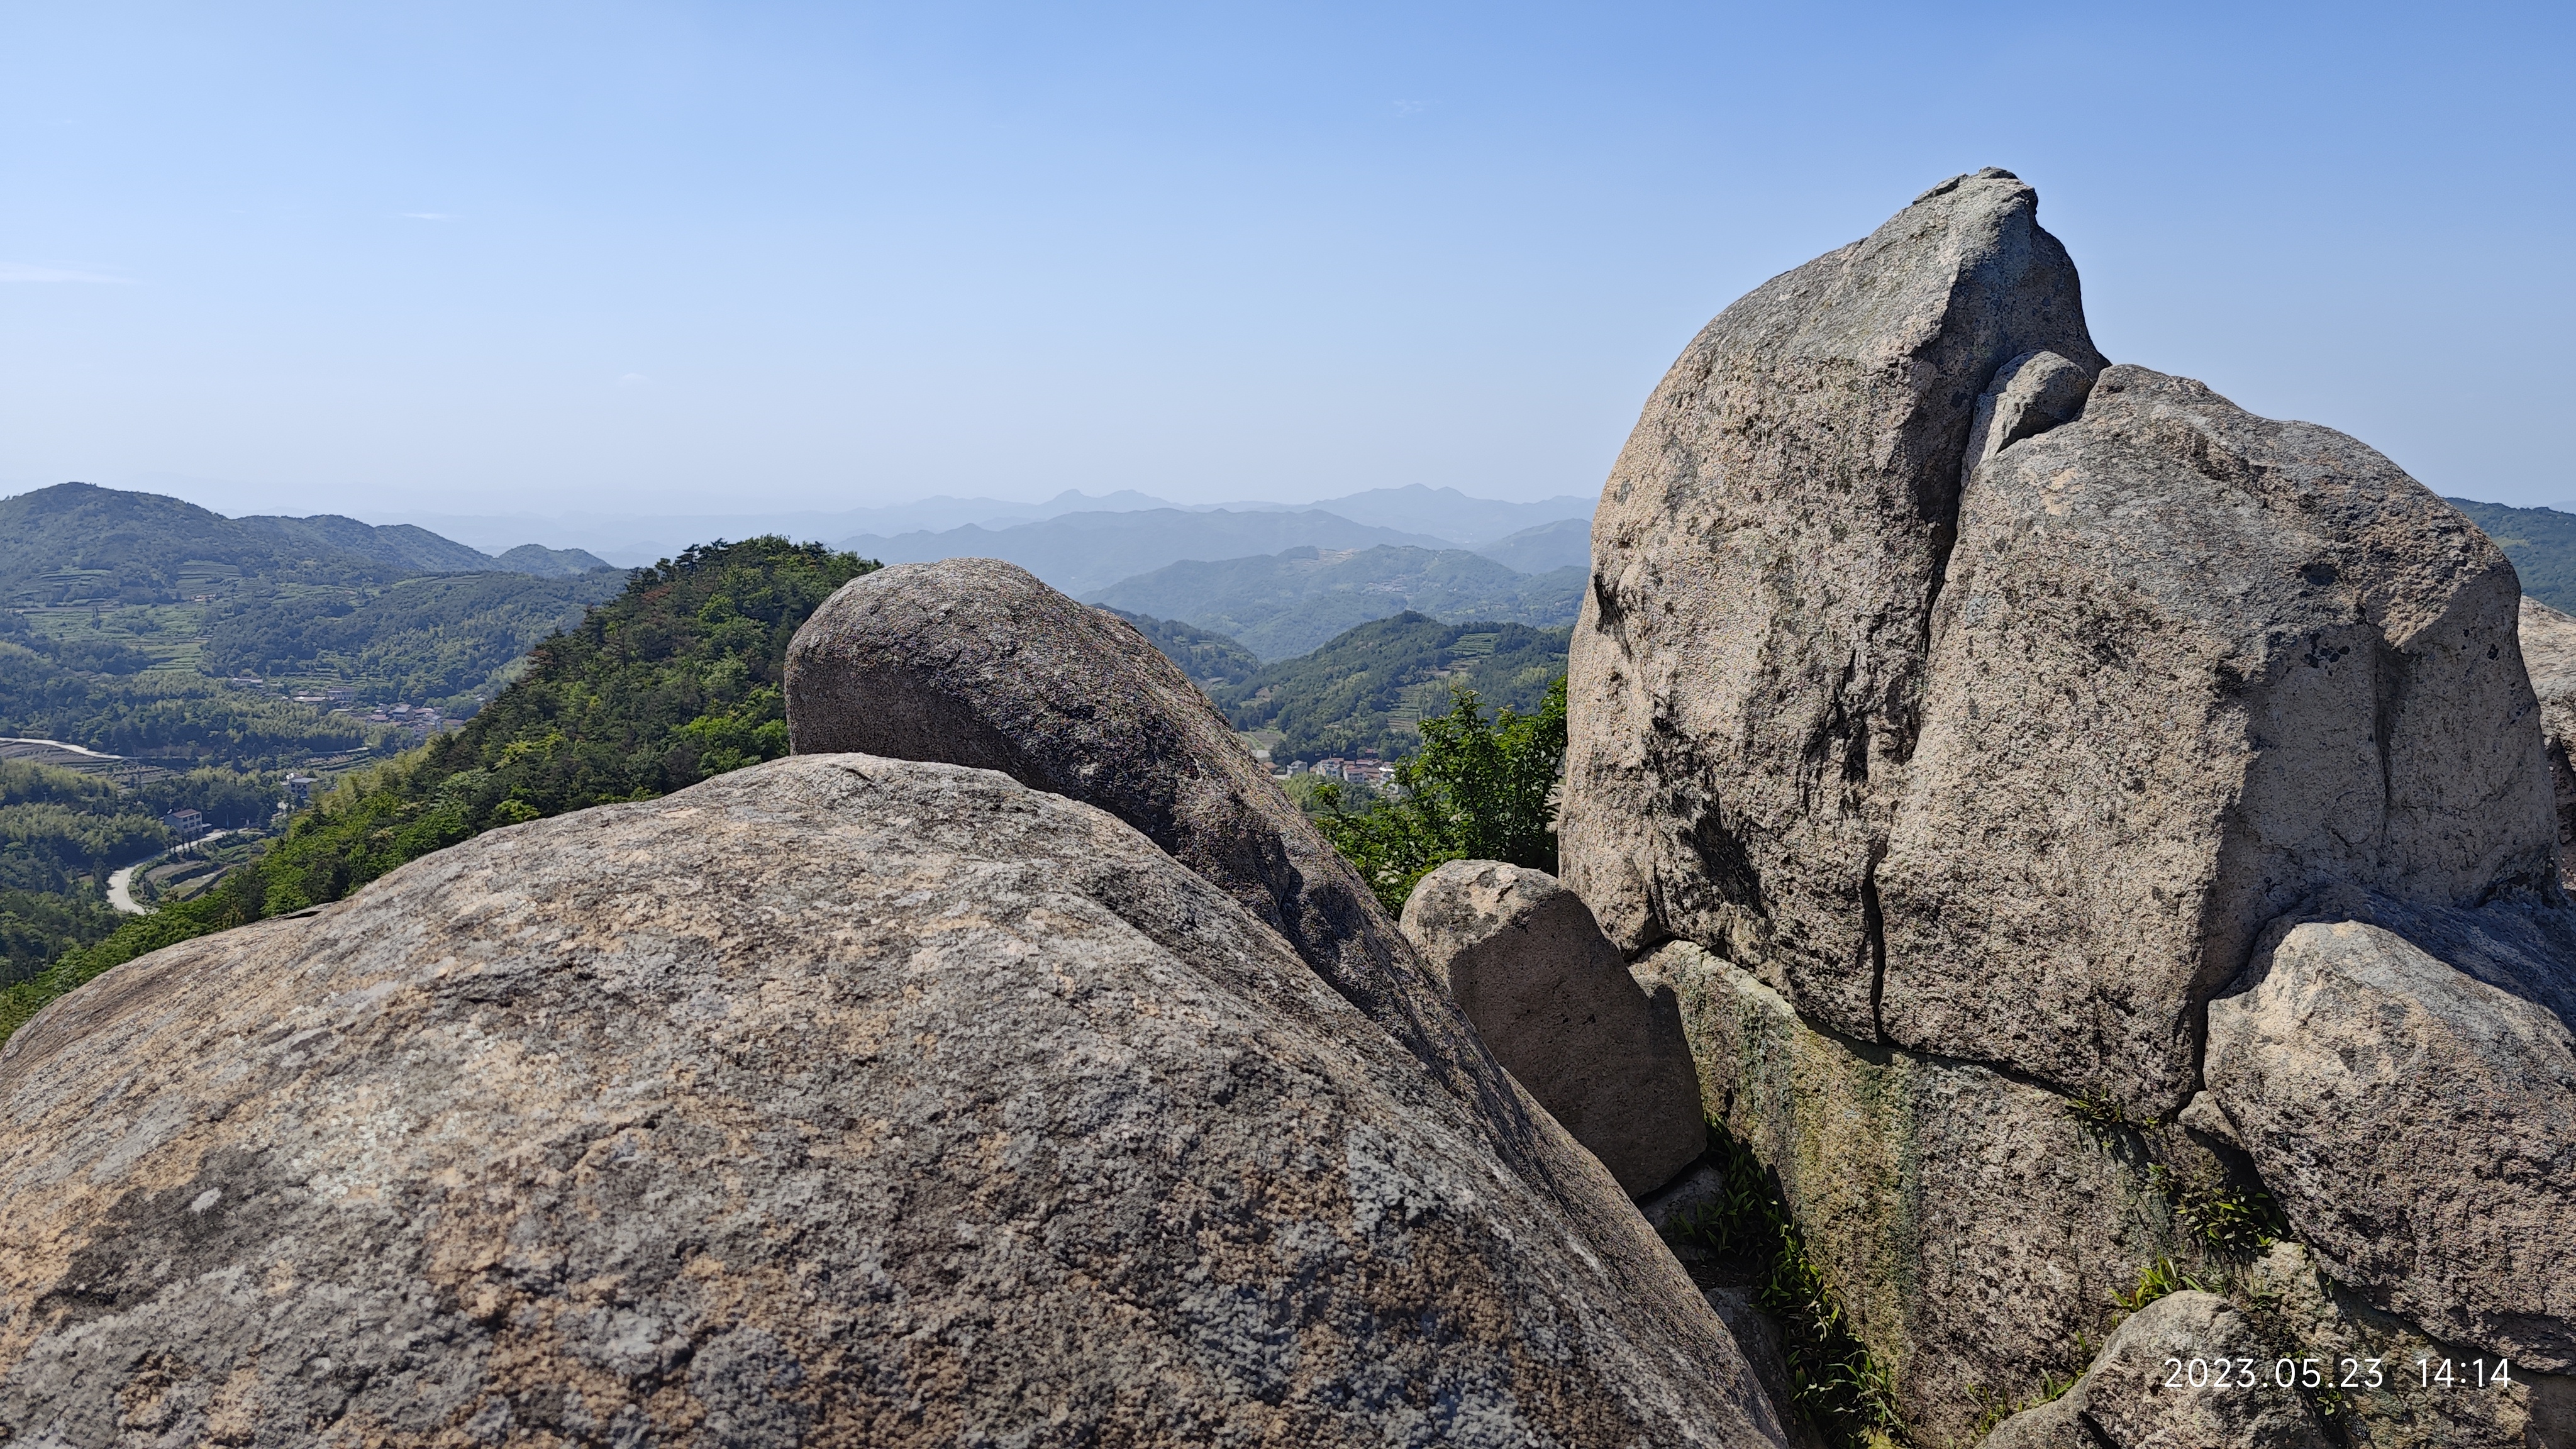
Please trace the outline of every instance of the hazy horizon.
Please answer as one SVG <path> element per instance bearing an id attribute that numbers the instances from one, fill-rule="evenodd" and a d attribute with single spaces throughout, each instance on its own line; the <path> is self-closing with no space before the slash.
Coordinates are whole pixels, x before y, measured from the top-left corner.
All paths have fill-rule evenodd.
<path id="1" fill-rule="evenodd" d="M 1762 280 L 1864 234 L 1940 178 L 1992 163 L 2022 174 L 2082 271 L 2095 338 L 2111 357 L 2198 378 L 2250 410 L 2349 431 L 2441 493 L 2528 506 L 2576 499 L 2557 431 L 2576 296 L 2561 257 L 2571 218 L 2567 13 L 2542 7 L 2166 8 L 2147 26 L 2125 11 L 1639 5 L 1581 12 L 1473 7 L 879 9 L 793 4 L 259 9 L 15 7 L 3 24 L 0 177 L 13 199 L 0 280 L 13 345 L 0 355 L 0 494 L 74 480 L 174 494 L 223 512 L 665 517 L 850 510 L 945 495 L 1024 501 L 1129 488 L 1184 504 L 1315 500 L 1415 482 L 1511 502 L 1596 493 L 1650 388 L 1707 318 Z"/>

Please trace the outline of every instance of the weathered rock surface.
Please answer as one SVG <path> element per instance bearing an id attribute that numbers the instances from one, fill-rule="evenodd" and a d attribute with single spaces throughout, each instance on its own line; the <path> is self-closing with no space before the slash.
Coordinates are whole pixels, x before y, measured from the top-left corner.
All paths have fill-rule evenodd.
<path id="1" fill-rule="evenodd" d="M 1095 805 L 1126 822 L 1281 934 L 1323 980 L 1385 1030 L 1493 1131 L 1493 1147 L 1524 1181 L 1557 1201 L 1583 1244 L 1622 1274 L 1646 1273 L 1639 1260 L 1668 1257 L 1613 1178 L 1499 1064 L 1372 894 L 1241 746 L 1209 700 L 1122 618 L 1072 601 L 1011 564 L 988 560 L 952 560 L 879 569 L 836 592 L 791 642 L 786 671 L 790 731 L 796 751 L 847 750 L 999 769 L 1033 787 Z"/>
<path id="2" fill-rule="evenodd" d="M 1640 1212 L 1659 1233 L 1667 1234 L 1687 1229 L 1692 1222 L 1723 1207 L 1729 1187 L 1725 1172 L 1714 1163 L 1703 1160 L 1684 1171 L 1681 1175 L 1638 1202 Z M 1696 1107 L 1697 1082 L 1694 1075 L 1693 1090 Z"/>
<path id="3" fill-rule="evenodd" d="M 2477 1350 L 2440 1342 L 2363 1302 L 2357 1294 L 2320 1276 L 2310 1252 L 2299 1244 L 2280 1241 L 2233 1276 L 2229 1293 L 2286 1356 L 2317 1359 L 2335 1393 L 2336 1421 L 2350 1444 L 2375 1449 L 2552 1449 L 2576 1442 L 2576 1379 L 2542 1374 L 2527 1364 L 2514 1363 L 2501 1382 L 2477 1383 L 2469 1363 Z M 2419 1361 L 2436 1365 L 2448 1358 L 2467 1386 L 2425 1383 L 2432 1371 L 2417 1369 Z"/>
<path id="4" fill-rule="evenodd" d="M 2116 1295 L 2133 1291 L 2145 1266 L 2161 1256 L 2199 1270 L 2198 1244 L 2179 1228 L 2135 1140 L 2087 1127 L 2058 1096 L 1973 1065 L 1836 1039 L 1812 1029 L 1767 984 L 1689 943 L 1671 943 L 1642 964 L 1676 986 L 1709 1112 L 1772 1167 L 1813 1259 L 1833 1284 L 1857 1335 L 1893 1373 L 1899 1407 L 1920 1442 L 1958 1442 L 1976 1426 L 1983 1396 L 2026 1399 L 2046 1376 L 2081 1372 L 2078 1340 L 2103 1341 Z"/>
<path id="5" fill-rule="evenodd" d="M 1400 926 L 1500 1063 L 1636 1196 L 1661 1187 L 1701 1155 L 1707 1142 L 1697 1077 L 1670 990 L 1640 984 L 1580 899 L 1545 872 L 1494 861 L 1452 861 L 1424 876 L 1406 903 Z"/>
<path id="6" fill-rule="evenodd" d="M 2576 1006 L 2576 914 L 2563 907 L 2498 905 L 2479 911 L 2424 912 L 2379 901 L 2376 924 L 2350 919 L 2287 924 L 2268 934 L 2244 989 L 2208 1006 L 2208 1088 L 2231 1122 L 2296 1231 L 2332 1275 L 2438 1337 L 2471 1344 L 2554 1373 L 2576 1372 L 2576 1038 L 2549 997 Z"/>
<path id="7" fill-rule="evenodd" d="M 2095 1363 L 2065 1396 L 2009 1419 L 1983 1441 L 1984 1449 L 2304 1449 L 2324 1449 L 2330 1443 L 2298 1388 L 2280 1386 L 2272 1376 L 2279 1349 L 2227 1301 L 2208 1292 L 2181 1291 L 2158 1299 L 2128 1318 L 2111 1337 Z M 2191 1365 L 2202 1365 L 2203 1387 L 2190 1386 Z M 2211 1365 L 2223 1362 L 2227 1370 L 2223 1386 Z"/>
<path id="8" fill-rule="evenodd" d="M 1124 619 L 1069 599 L 1013 564 L 984 558 L 889 566 L 847 584 L 816 610 L 792 640 L 784 670 L 792 747 L 796 753 L 853 751 L 1001 770 L 1030 786 L 1103 808 L 1141 832 L 1281 933 L 1328 982 L 1428 1059 L 1443 1052 L 1407 1014 L 1428 991 L 1417 961 L 1367 889 L 1246 752 L 1206 696 Z"/>
<path id="9" fill-rule="evenodd" d="M 2504 555 L 2448 505 L 2367 447 L 2326 428 L 2254 418 L 2194 382 L 2121 365 L 2101 372 L 2079 419 L 2015 443 L 1987 461 L 1963 494 L 1957 549 L 1934 618 L 1923 728 L 1877 883 L 1887 941 L 1881 1020 L 1891 1042 L 1993 1062 L 2063 1087 L 2109 1093 L 2141 1118 L 2169 1115 L 2192 1094 L 2199 1005 L 2241 970 L 2262 927 L 2322 886 L 2344 882 L 2426 905 L 2474 904 L 2501 882 L 2538 882 L 2551 874 L 2552 806 L 2515 630 L 2519 586 Z"/>
<path id="10" fill-rule="evenodd" d="M 1496 1126 L 1427 1075 L 1232 899 L 1108 814 L 974 770 L 843 755 L 780 760 L 649 803 L 609 806 L 489 834 L 409 865 L 340 905 L 175 946 L 112 971 L 30 1022 L 0 1053 L 0 1417 L 18 1442 L 946 1444 L 1758 1444 L 1780 1437 L 1740 1355 L 1672 1259 L 1603 1256 L 1495 1154 Z"/>
<path id="11" fill-rule="evenodd" d="M 1981 395 L 2007 361 L 2047 351 L 2088 375 L 2103 365 L 2083 322 L 2076 272 L 2059 243 L 2037 225 L 2034 190 L 1991 169 L 1938 186 L 1866 238 L 1768 282 L 1725 310 L 1688 346 L 1649 400 L 1606 485 L 1593 528 L 1593 581 L 1570 646 L 1570 748 L 1560 825 L 1565 878 L 1627 952 L 1676 935 L 1759 961 L 1804 1013 L 1852 1037 L 1875 1039 L 1875 883 L 1900 777 L 1919 731 L 1928 614 L 1951 547 L 1961 470 Z"/>
<path id="12" fill-rule="evenodd" d="M 2576 750 L 2576 618 L 2525 595 L 2520 604 L 2519 623 L 2521 650 L 2537 697 L 2556 810 L 2561 881 L 2576 885 L 2576 764 L 2570 750 Z"/>

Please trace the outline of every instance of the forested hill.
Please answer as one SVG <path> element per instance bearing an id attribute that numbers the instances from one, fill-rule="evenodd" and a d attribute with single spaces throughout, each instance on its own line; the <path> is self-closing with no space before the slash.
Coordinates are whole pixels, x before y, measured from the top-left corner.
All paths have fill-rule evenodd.
<path id="1" fill-rule="evenodd" d="M 876 566 L 849 554 L 772 537 L 692 548 L 659 567 L 636 570 L 618 596 L 534 648 L 527 671 L 462 728 L 376 770 L 352 777 L 296 821 L 269 854 L 231 873 L 206 894 L 126 924 L 98 944 L 69 952 L 40 977 L 0 991 L 0 1036 L 54 996 L 116 964 L 163 945 L 338 898 L 400 864 L 489 829 L 610 801 L 649 798 L 787 752 L 782 670 L 787 643 L 808 615 L 840 585 Z"/>
<path id="2" fill-rule="evenodd" d="M 2446 498 L 2500 546 L 2516 568 L 2525 594 L 2562 611 L 2576 613 L 2576 514 L 2552 508 L 2522 508 L 2458 498 Z"/>
<path id="3" fill-rule="evenodd" d="M 420 571 L 412 566 L 347 551 L 317 540 L 286 538 L 174 498 L 68 483 L 0 500 L 0 601 L 14 605 L 171 603 L 227 588 L 248 577 L 303 584 L 382 583 Z"/>
<path id="4" fill-rule="evenodd" d="M 12 607 L 181 603 L 231 595 L 246 587 L 365 586 L 423 574 L 505 572 L 555 577 L 606 566 L 584 552 L 524 547 L 497 558 L 415 526 L 378 526 L 339 516 L 229 518 L 176 498 L 67 482 L 0 500 L 0 603 Z"/>
<path id="5" fill-rule="evenodd" d="M 1415 726 L 1423 716 L 1446 713 L 1455 688 L 1473 689 L 1488 707 L 1507 706 L 1526 716 L 1540 709 L 1549 688 L 1565 672 L 1570 629 L 1487 622 L 1451 624 L 1410 612 L 1355 627 L 1305 656 L 1272 664 L 1234 683 L 1213 684 L 1208 692 L 1241 732 L 1276 730 L 1284 737 L 1270 748 L 1274 762 L 1305 761 L 1370 752 L 1391 760 L 1412 753 L 1420 742 Z"/>

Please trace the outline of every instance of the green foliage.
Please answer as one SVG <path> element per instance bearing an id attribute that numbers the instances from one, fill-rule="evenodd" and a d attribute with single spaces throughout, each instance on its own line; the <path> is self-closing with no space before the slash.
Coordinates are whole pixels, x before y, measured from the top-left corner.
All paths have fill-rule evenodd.
<path id="1" fill-rule="evenodd" d="M 210 826 L 230 829 L 263 827 L 270 823 L 283 792 L 283 785 L 274 775 L 245 773 L 221 768 L 205 767 L 152 780 L 140 785 L 130 798 L 133 805 L 156 816 L 179 809 L 196 809 Z"/>
<path id="2" fill-rule="evenodd" d="M 621 595 L 535 649 L 527 672 L 457 732 L 343 780 L 264 854 L 232 870 L 208 893 L 132 921 L 0 996 L 0 1028 L 11 1030 L 48 1000 L 118 963 L 197 935 L 332 901 L 404 863 L 497 827 L 610 801 L 650 798 L 722 772 L 787 753 L 782 678 L 786 646 L 806 617 L 841 584 L 877 566 L 850 555 L 771 537 L 701 546 L 632 576 Z"/>
<path id="3" fill-rule="evenodd" d="M 2138 1130 L 2142 1125 L 2129 1115 L 2123 1105 L 2109 1093 L 2084 1090 L 2063 1098 L 2063 1109 L 2097 1137 Z"/>
<path id="4" fill-rule="evenodd" d="M 2576 614 L 2576 515 L 2553 508 L 2521 508 L 2456 498 L 2447 499 L 2498 544 L 2513 564 L 2526 594 L 2562 611 Z"/>
<path id="5" fill-rule="evenodd" d="M 1269 665 L 1239 683 L 1209 686 L 1209 693 L 1238 731 L 1277 729 L 1283 737 L 1271 754 L 1280 763 L 1374 754 L 1393 761 L 1419 748 L 1418 720 L 1450 709 L 1452 690 L 1464 687 L 1490 703 L 1527 713 L 1540 709 L 1550 685 L 1565 674 L 1569 631 L 1496 623 L 1446 624 L 1420 614 L 1408 613 L 1374 621 L 1340 635 L 1310 654 Z"/>
<path id="6" fill-rule="evenodd" d="M 355 749 L 367 741 L 360 726 L 265 692 L 233 687 L 218 680 L 183 671 L 159 670 L 122 677 L 82 674 L 63 667 L 45 652 L 0 640 L 0 735 L 53 739 L 112 754 L 185 759 L 250 768 L 281 768 L 315 754 Z"/>
<path id="7" fill-rule="evenodd" d="M 112 933 L 121 919 L 106 907 L 102 889 L 112 869 L 148 858 L 177 841 L 158 819 L 168 809 L 195 808 L 219 826 L 259 825 L 268 821 L 279 791 L 275 781 L 211 768 L 154 780 L 128 796 L 100 776 L 17 761 L 0 761 L 0 984 L 24 983 L 70 948 L 92 945 Z"/>
<path id="8" fill-rule="evenodd" d="M 568 578 L 539 578 L 517 573 L 488 572 L 411 578 L 377 589 L 263 591 L 226 606 L 205 628 L 201 662 L 211 673 L 336 678 L 367 700 L 430 702 L 463 714 L 501 690 L 505 672 L 540 639 L 577 625 L 586 608 L 614 598 L 625 584 L 622 572 L 602 571 Z"/>
<path id="9" fill-rule="evenodd" d="M 0 889 L 0 988 L 30 980 L 68 949 L 98 942 L 115 929 L 120 919 L 94 891 Z"/>
<path id="10" fill-rule="evenodd" d="M 174 498 L 67 483 L 0 500 L 0 603 L 120 603 L 170 602 L 223 588 L 246 575 L 314 583 L 384 582 L 418 570 L 342 550 L 281 538 Z"/>
<path id="11" fill-rule="evenodd" d="M 2261 1188 L 2190 1179 L 2157 1163 L 2150 1168 L 2151 1176 L 2173 1206 L 2178 1223 L 2215 1253 L 2242 1259 L 2265 1249 L 2288 1230 L 2274 1199 Z"/>
<path id="12" fill-rule="evenodd" d="M 875 566 L 850 555 L 772 537 L 696 547 L 657 567 L 636 571 L 619 598 L 591 611 L 578 627 L 538 644 L 526 673 L 462 728 L 372 774 L 346 782 L 294 826 L 264 864 L 272 911 L 333 900 L 402 863 L 495 827 L 613 801 L 649 798 L 788 752 L 782 679 L 786 646 L 806 617 L 840 585 Z"/>
<path id="13" fill-rule="evenodd" d="M 256 868 L 230 872 L 207 894 L 138 918 L 130 918 L 100 939 L 64 953 L 39 975 L 0 988 L 0 1042 L 4 1040 L 46 1004 L 114 966 L 169 945 L 263 918 L 262 882 Z"/>
<path id="14" fill-rule="evenodd" d="M 1136 626 L 1161 653 L 1204 689 L 1243 683 L 1261 670 L 1261 659 L 1225 634 L 1175 621 L 1113 609 L 1109 610 Z"/>
<path id="15" fill-rule="evenodd" d="M 1674 1234 L 1715 1253 L 1723 1269 L 1751 1282 L 1755 1305 L 1779 1323 L 1796 1405 L 1837 1449 L 1856 1449 L 1897 1438 L 1902 1431 L 1895 1404 L 1893 1374 L 1857 1338 L 1832 1286 L 1806 1248 L 1802 1234 L 1759 1157 L 1720 1122 L 1710 1122 L 1711 1151 L 1724 1175 L 1726 1193 L 1718 1205 L 1675 1227 Z"/>
<path id="16" fill-rule="evenodd" d="M 2121 1310 L 2123 1316 L 2137 1312 L 2158 1299 L 2182 1290 L 2207 1291 L 2199 1282 L 2178 1270 L 2168 1258 L 2159 1256 L 2142 1268 L 2138 1283 L 2129 1294 L 2112 1294 L 2112 1304 Z"/>
<path id="17" fill-rule="evenodd" d="M 1566 693 L 1562 676 L 1544 694 L 1537 712 L 1524 716 L 1505 706 L 1488 722 L 1473 690 L 1456 690 L 1449 714 L 1421 721 L 1422 750 L 1397 767 L 1395 798 L 1377 800 L 1358 813 L 1344 809 L 1337 785 L 1316 786 L 1320 827 L 1390 912 L 1399 912 L 1419 878 L 1448 860 L 1487 858 L 1554 872 L 1558 857 L 1550 797 L 1566 751 Z"/>

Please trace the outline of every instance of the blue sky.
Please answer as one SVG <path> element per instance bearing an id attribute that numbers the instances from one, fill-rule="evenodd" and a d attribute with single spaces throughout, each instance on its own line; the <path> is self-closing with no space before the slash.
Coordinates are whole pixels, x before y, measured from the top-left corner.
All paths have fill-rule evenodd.
<path id="1" fill-rule="evenodd" d="M 562 4 L 0 5 L 0 491 L 74 478 L 182 492 L 228 509 L 693 512 L 1134 487 L 1187 501 L 1308 498 L 1416 481 L 1506 498 L 1594 492 L 1650 387 L 1698 325 L 1756 282 L 1866 232 L 1931 181 L 1988 163 L 2023 174 L 2083 271 L 2095 337 L 2112 357 L 2201 378 L 2249 408 L 2350 430 L 2442 492 L 2526 504 L 2576 499 L 2565 438 L 2572 385 L 2570 6 L 973 6 Z"/>

